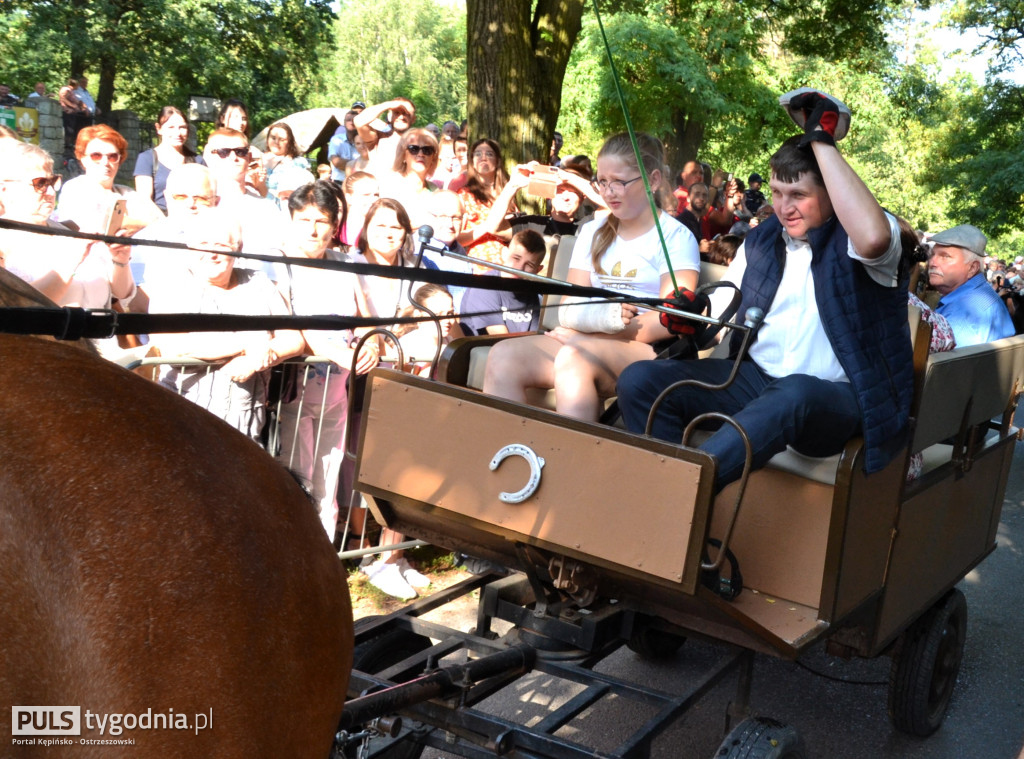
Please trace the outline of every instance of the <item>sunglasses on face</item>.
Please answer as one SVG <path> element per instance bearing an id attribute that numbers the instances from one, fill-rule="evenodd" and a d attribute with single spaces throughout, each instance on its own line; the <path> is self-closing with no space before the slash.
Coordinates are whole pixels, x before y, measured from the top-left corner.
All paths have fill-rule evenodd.
<path id="1" fill-rule="evenodd" d="M 42 194 L 52 186 L 55 192 L 60 188 L 63 178 L 59 175 L 49 175 L 44 177 L 38 177 L 26 180 L 14 179 L 2 179 L 0 182 L 9 183 L 29 183 L 37 193 Z"/>
<path id="2" fill-rule="evenodd" d="M 429 145 L 425 145 L 409 144 L 406 149 L 412 155 L 418 155 L 422 153 L 425 157 L 430 157 L 436 152 L 434 147 Z"/>
<path id="3" fill-rule="evenodd" d="M 232 154 L 243 159 L 247 158 L 249 154 L 249 147 L 236 147 L 234 148 L 223 148 L 211 149 L 211 153 L 221 159 L 227 159 Z"/>
<path id="4" fill-rule="evenodd" d="M 100 163 L 105 158 L 110 163 L 115 164 L 120 162 L 121 158 L 120 153 L 116 152 L 108 153 L 96 152 L 92 152 L 87 155 L 91 161 L 95 163 Z"/>

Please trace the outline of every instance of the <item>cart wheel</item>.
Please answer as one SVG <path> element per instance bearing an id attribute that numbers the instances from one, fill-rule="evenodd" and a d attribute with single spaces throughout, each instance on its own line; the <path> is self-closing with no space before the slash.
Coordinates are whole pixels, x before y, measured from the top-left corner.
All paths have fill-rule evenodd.
<path id="1" fill-rule="evenodd" d="M 802 738 L 794 728 L 769 718 L 761 717 L 753 717 L 745 720 L 735 727 L 724 740 L 715 755 L 716 759 L 805 759 L 806 755 Z"/>
<path id="2" fill-rule="evenodd" d="M 967 612 L 966 598 L 959 589 L 954 588 L 908 628 L 903 632 L 896 647 L 891 668 L 888 701 L 888 713 L 895 727 L 902 732 L 921 737 L 929 736 L 938 729 L 944 719 L 955 685 L 962 660 L 966 634 Z"/>
<path id="3" fill-rule="evenodd" d="M 655 628 L 646 627 L 634 633 L 628 642 L 627 647 L 644 659 L 655 661 L 662 661 L 672 658 L 686 641 L 686 637 Z"/>

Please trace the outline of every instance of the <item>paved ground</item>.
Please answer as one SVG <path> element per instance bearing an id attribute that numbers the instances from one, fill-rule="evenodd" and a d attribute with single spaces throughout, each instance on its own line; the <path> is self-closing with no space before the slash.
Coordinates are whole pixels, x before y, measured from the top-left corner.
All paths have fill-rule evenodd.
<path id="1" fill-rule="evenodd" d="M 909 738 L 893 730 L 886 714 L 887 687 L 880 684 L 847 684 L 827 680 L 792 663 L 760 657 L 756 665 L 751 701 L 754 712 L 791 723 L 803 734 L 810 757 L 836 759 L 1024 759 L 1024 626 L 1020 606 L 1024 579 L 1024 449 L 1022 444 L 1017 450 L 1002 514 L 997 551 L 961 583 L 969 605 L 968 639 L 964 661 L 953 703 L 944 725 L 934 736 L 923 740 Z M 725 708 L 734 691 L 731 680 L 712 690 L 704 700 L 655 744 L 652 756 L 659 758 L 712 757 L 721 739 Z M 603 663 L 600 669 L 628 679 L 638 678 L 650 685 L 670 692 L 715 658 L 714 646 L 687 643 L 678 657 L 668 664 L 649 665 L 627 650 L 618 652 Z M 578 691 L 571 685 L 542 676 L 529 676 L 489 701 L 486 709 L 521 722 L 535 721 Z M 583 713 L 564 733 L 568 738 L 575 734 L 608 750 L 648 715 L 619 702 Z M 872 683 L 887 681 L 890 659 L 844 662 L 815 650 L 803 659 L 804 665 L 835 678 Z M 436 759 L 453 755 L 429 750 L 423 756 Z M 468 630 L 473 620 L 467 616 L 458 626 Z"/>

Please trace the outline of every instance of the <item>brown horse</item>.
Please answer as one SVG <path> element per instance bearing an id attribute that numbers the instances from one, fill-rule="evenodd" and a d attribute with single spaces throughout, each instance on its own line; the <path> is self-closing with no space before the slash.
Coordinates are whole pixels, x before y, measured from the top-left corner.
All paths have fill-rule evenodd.
<path id="1" fill-rule="evenodd" d="M 345 574 L 307 498 L 287 473 L 261 449 L 214 416 L 158 386 L 78 349 L 30 337 L 0 335 L 0 736 L 12 741 L 12 706 L 79 705 L 81 734 L 71 740 L 132 740 L 131 747 L 90 744 L 75 745 L 75 757 L 308 757 L 325 759 L 343 706 L 352 657 L 352 619 Z M 12 742 L 5 756 L 40 757 L 48 748 Z"/>

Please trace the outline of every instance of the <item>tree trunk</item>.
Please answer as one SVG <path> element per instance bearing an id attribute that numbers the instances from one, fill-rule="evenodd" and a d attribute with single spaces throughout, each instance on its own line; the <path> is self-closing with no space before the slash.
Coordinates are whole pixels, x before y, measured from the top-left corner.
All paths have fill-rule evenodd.
<path id="1" fill-rule="evenodd" d="M 115 79 L 117 71 L 117 59 L 111 52 L 104 52 L 100 58 L 100 71 L 99 86 L 96 98 L 97 107 L 99 111 L 99 120 L 107 124 L 108 116 L 112 109 Z"/>
<path id="2" fill-rule="evenodd" d="M 470 142 L 483 137 L 494 138 L 501 144 L 507 166 L 535 160 L 546 162 L 560 108 L 562 84 L 570 53 L 581 28 L 584 0 L 485 0 L 467 0 L 467 102 Z"/>
<path id="3" fill-rule="evenodd" d="M 76 80 L 85 74 L 85 70 L 88 63 L 87 56 L 87 33 L 84 27 L 87 8 L 87 0 L 69 0 L 69 18 L 71 25 L 65 27 L 65 31 L 69 49 L 70 59 L 70 76 Z"/>
<path id="4" fill-rule="evenodd" d="M 685 111 L 676 111 L 673 115 L 672 121 L 674 136 L 673 141 L 666 143 L 667 162 L 673 172 L 678 172 L 687 161 L 698 160 L 699 149 L 702 143 L 706 124 Z"/>

